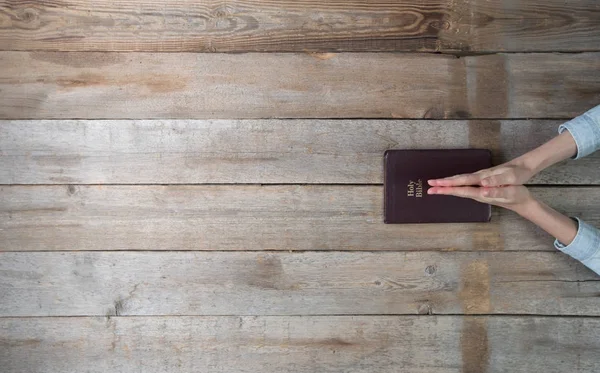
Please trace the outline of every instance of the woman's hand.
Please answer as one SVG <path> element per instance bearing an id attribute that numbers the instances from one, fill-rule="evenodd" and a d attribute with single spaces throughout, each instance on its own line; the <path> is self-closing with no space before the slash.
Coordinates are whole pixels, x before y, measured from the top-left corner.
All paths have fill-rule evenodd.
<path id="1" fill-rule="evenodd" d="M 429 194 L 451 195 L 464 198 L 470 198 L 480 202 L 494 205 L 509 209 L 521 213 L 531 202 L 535 201 L 526 187 L 522 186 L 504 186 L 502 187 L 487 188 L 473 187 L 433 187 L 427 190 Z"/>
<path id="2" fill-rule="evenodd" d="M 533 168 L 527 166 L 525 162 L 518 159 L 514 160 L 492 168 L 481 170 L 475 173 L 458 175 L 441 179 L 428 180 L 429 186 L 450 187 L 454 187 L 475 185 L 487 187 L 496 187 L 508 185 L 520 185 L 524 184 L 536 174 Z"/>

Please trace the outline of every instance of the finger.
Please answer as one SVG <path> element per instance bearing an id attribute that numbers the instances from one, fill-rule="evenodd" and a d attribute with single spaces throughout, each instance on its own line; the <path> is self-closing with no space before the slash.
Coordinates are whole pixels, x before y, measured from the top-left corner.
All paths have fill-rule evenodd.
<path id="1" fill-rule="evenodd" d="M 434 186 L 449 187 L 456 186 L 479 185 L 481 180 L 482 176 L 481 174 L 474 173 L 472 174 L 463 174 L 441 179 L 436 179 L 428 180 L 429 186 Z"/>
<path id="2" fill-rule="evenodd" d="M 490 198 L 488 199 L 496 198 L 499 196 L 500 192 L 500 188 L 496 188 L 490 187 L 491 188 L 484 187 L 481 191 L 481 196 L 484 198 Z"/>
<path id="3" fill-rule="evenodd" d="M 481 188 L 471 187 L 433 187 L 428 190 L 428 194 L 450 195 L 458 197 L 465 198 L 477 199 L 481 198 Z"/>
<path id="4" fill-rule="evenodd" d="M 508 186 L 509 187 L 497 187 L 485 188 L 487 187 L 482 188 L 482 200 L 488 203 L 505 203 L 510 202 L 511 196 L 510 192 L 512 187 Z"/>
<path id="5" fill-rule="evenodd" d="M 503 173 L 501 174 L 493 175 L 485 178 L 481 180 L 481 185 L 487 187 L 496 187 L 506 185 L 513 185 L 516 180 L 512 174 L 508 173 Z"/>

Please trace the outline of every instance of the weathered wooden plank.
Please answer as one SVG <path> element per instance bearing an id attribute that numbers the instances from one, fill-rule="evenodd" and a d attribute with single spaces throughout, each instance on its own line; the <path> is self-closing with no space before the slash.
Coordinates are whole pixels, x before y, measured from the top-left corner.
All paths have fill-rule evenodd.
<path id="1" fill-rule="evenodd" d="M 491 149 L 497 165 L 524 153 L 556 136 L 559 121 L 454 121 L 308 120 L 115 120 L 103 121 L 52 120 L 48 121 L 0 121 L 0 184 L 52 184 L 63 183 L 86 184 L 138 184 L 257 183 L 383 183 L 382 153 L 389 148 L 456 148 L 479 147 Z M 565 162 L 549 169 L 530 182 L 536 184 L 600 184 L 600 154 L 575 162 Z"/>
<path id="2" fill-rule="evenodd" d="M 596 0 L 528 0 L 518 1 L 452 0 L 398 1 L 336 0 L 318 3 L 308 0 L 280 0 L 274 1 L 234 0 L 228 1 L 206 0 L 201 2 L 186 0 L 127 0 L 116 3 L 87 0 L 63 0 L 59 2 L 46 0 L 0 1 L 0 19 L 4 22 L 0 32 L 0 50 L 117 51 L 199 52 L 292 51 L 579 51 L 600 50 L 600 11 Z"/>
<path id="3" fill-rule="evenodd" d="M 227 372 L 397 372 L 418 373 L 503 372 L 594 373 L 600 369 L 599 340 L 600 320 L 596 318 L 497 317 L 474 316 L 466 317 L 441 317 L 338 316 L 334 317 L 162 317 L 62 318 L 0 319 L 1 342 L 0 359 L 5 373 L 90 372 L 133 372 L 164 373 L 176 371 Z"/>
<path id="4" fill-rule="evenodd" d="M 600 70 L 600 53 L 564 54 L 501 54 L 460 58 L 445 55 L 377 53 L 350 53 L 319 55 L 301 54 L 238 54 L 138 53 L 0 52 L 0 119 L 25 119 L 86 118 L 94 119 L 147 118 L 367 118 L 568 118 L 582 113 L 600 102 L 600 77 L 589 72 Z"/>
<path id="5" fill-rule="evenodd" d="M 200 186 L 4 186 L 0 187 L 0 251 L 72 250 L 433 250 L 554 250 L 550 237 L 516 215 L 506 210 L 494 209 L 491 223 L 427 225 L 386 225 L 382 223 L 383 195 L 381 186 L 255 186 L 208 185 Z M 534 188 L 533 193 L 564 213 L 580 217 L 593 224 L 600 224 L 600 188 L 583 187 L 579 188 Z"/>
<path id="6" fill-rule="evenodd" d="M 16 316 L 191 315 L 324 315 L 357 314 L 495 314 L 600 315 L 600 277 L 563 253 L 497 253 L 381 252 L 377 253 L 351 252 L 317 253 L 201 252 L 120 252 L 24 253 L 2 253 L 0 266 L 0 317 Z"/>

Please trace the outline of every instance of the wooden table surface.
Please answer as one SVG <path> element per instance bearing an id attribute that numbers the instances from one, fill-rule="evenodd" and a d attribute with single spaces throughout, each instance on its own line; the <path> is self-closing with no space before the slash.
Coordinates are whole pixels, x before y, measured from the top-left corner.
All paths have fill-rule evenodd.
<path id="1" fill-rule="evenodd" d="M 509 211 L 494 208 L 491 224 L 383 225 L 382 155 L 389 148 L 491 148 L 496 165 L 513 158 L 555 137 L 558 125 L 600 103 L 600 2 L 593 0 L 331 0 L 118 0 L 0 0 L 0 371 L 4 373 L 95 372 L 215 372 L 387 372 L 432 373 L 552 372 L 594 373 L 600 371 L 600 277 L 552 247 L 552 237 Z M 600 226 L 600 153 L 581 160 L 562 162 L 531 179 L 532 193 L 562 212 Z"/>

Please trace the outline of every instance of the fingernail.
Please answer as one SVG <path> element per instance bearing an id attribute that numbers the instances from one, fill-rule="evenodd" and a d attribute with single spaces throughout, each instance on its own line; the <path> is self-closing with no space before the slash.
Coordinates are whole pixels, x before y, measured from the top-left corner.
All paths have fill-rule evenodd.
<path id="1" fill-rule="evenodd" d="M 428 189 L 427 193 L 430 194 L 435 194 L 435 190 L 433 189 Z"/>
<path id="2" fill-rule="evenodd" d="M 489 181 L 487 180 L 482 180 L 481 182 L 482 186 L 487 186 L 489 185 Z"/>

